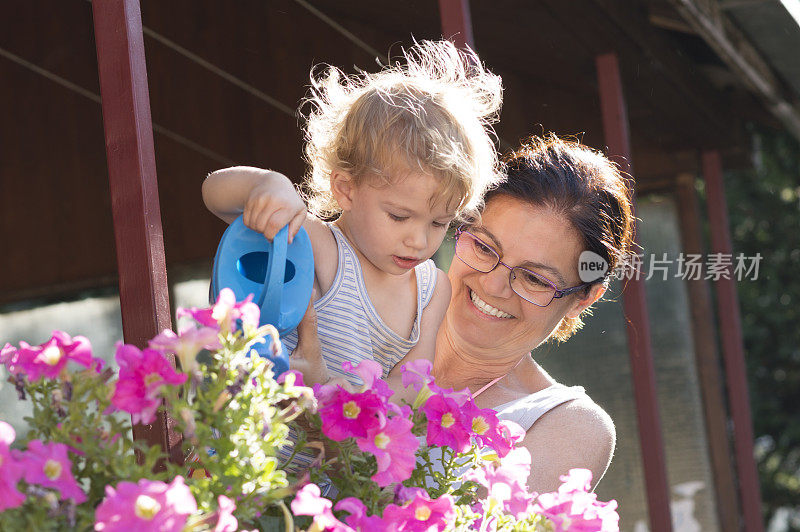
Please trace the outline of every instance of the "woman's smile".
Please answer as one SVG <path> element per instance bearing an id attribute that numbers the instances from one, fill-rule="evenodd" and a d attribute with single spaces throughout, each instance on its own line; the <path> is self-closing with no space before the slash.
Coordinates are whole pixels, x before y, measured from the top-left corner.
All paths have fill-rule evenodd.
<path id="1" fill-rule="evenodd" d="M 469 297 L 473 307 L 479 312 L 485 316 L 497 319 L 510 319 L 515 317 L 489 304 L 480 298 L 477 293 L 470 289 L 468 290 Z"/>

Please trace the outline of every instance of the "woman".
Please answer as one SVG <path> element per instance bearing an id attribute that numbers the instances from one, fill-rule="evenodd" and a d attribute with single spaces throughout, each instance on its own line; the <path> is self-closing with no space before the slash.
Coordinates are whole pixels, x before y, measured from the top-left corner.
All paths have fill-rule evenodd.
<path id="1" fill-rule="evenodd" d="M 597 483 L 611 461 L 616 436 L 611 418 L 578 387 L 568 388 L 556 383 L 528 354 L 548 339 L 564 341 L 581 326 L 581 315 L 605 292 L 608 275 L 582 284 L 578 269 L 580 253 L 589 250 L 605 259 L 611 272 L 630 248 L 633 224 L 628 188 L 614 165 L 600 154 L 584 146 L 552 137 L 533 140 L 510 156 L 507 163 L 508 180 L 486 196 L 482 218 L 457 233 L 456 254 L 448 274 L 452 287 L 451 301 L 437 339 L 434 373 L 440 385 L 479 393 L 475 403 L 482 408 L 494 407 L 502 418 L 515 420 L 527 430 L 523 444 L 532 452 L 530 488 L 539 492 L 554 491 L 559 485 L 558 477 L 573 467 L 590 468 Z"/>
<path id="2" fill-rule="evenodd" d="M 591 469 L 595 484 L 602 478 L 614 452 L 615 432 L 611 418 L 583 392 L 583 388 L 561 386 L 536 363 L 530 352 L 549 339 L 564 341 L 582 326 L 581 317 L 606 291 L 608 276 L 630 249 L 633 226 L 629 189 L 615 166 L 601 154 L 579 144 L 552 137 L 531 140 L 507 159 L 508 180 L 486 196 L 481 218 L 457 231 L 456 255 L 448 273 L 453 292 L 446 316 L 437 336 L 434 371 L 439 386 L 470 389 L 478 407 L 496 409 L 500 418 L 515 420 L 527 431 L 523 443 L 533 455 L 529 488 L 538 492 L 554 491 L 560 485 L 559 476 L 576 467 Z M 605 275 L 582 283 L 579 277 L 579 256 L 586 250 L 602 257 L 608 265 Z M 307 357 L 316 351 L 313 319 L 301 325 L 301 343 L 293 356 Z"/>

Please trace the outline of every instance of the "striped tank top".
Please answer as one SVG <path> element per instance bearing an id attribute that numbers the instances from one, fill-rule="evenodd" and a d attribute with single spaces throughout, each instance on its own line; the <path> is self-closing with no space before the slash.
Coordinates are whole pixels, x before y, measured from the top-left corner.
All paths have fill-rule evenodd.
<path id="1" fill-rule="evenodd" d="M 392 368 L 416 345 L 419 339 L 422 312 L 431 300 L 437 278 L 437 270 L 432 260 L 428 260 L 415 267 L 417 287 L 417 310 L 410 338 L 403 338 L 387 326 L 377 312 L 368 295 L 359 261 L 355 251 L 342 232 L 334 224 L 328 224 L 337 242 L 338 254 L 338 263 L 336 276 L 329 291 L 314 304 L 317 313 L 319 337 L 323 356 L 331 376 L 344 378 L 356 386 L 362 383 L 357 376 L 344 372 L 341 362 L 350 361 L 355 365 L 364 360 L 373 360 L 379 363 L 383 369 L 383 378 L 387 377 Z M 298 339 L 296 330 L 282 340 L 289 351 L 296 347 Z"/>
<path id="2" fill-rule="evenodd" d="M 338 254 L 338 263 L 336 276 L 329 291 L 314 304 L 317 314 L 318 332 L 323 358 L 332 377 L 342 377 L 355 386 L 363 384 L 360 378 L 343 370 L 342 362 L 349 361 L 355 365 L 364 360 L 373 360 L 381 364 L 384 379 L 391 370 L 419 341 L 422 312 L 432 298 L 437 278 L 437 269 L 431 259 L 415 267 L 417 287 L 417 305 L 416 314 L 410 338 L 403 338 L 387 326 L 377 312 L 368 296 L 359 260 L 354 250 L 342 232 L 334 224 L 328 224 L 337 242 Z M 282 462 L 289 462 L 284 468 L 289 472 L 294 473 L 310 467 L 318 452 L 314 450 L 304 450 L 292 455 L 292 449 L 299 435 L 292 428 L 287 436 L 291 444 L 278 449 L 278 455 Z M 283 343 L 290 352 L 297 346 L 298 337 L 295 331 L 283 338 Z"/>

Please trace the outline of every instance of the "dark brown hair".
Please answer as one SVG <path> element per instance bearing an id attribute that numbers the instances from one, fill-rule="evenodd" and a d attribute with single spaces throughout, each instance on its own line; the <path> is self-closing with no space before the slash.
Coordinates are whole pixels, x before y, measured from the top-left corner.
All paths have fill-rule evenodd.
<path id="1" fill-rule="evenodd" d="M 563 216 L 573 225 L 583 239 L 584 248 L 602 257 L 608 264 L 608 274 L 595 282 L 607 282 L 611 272 L 623 264 L 632 246 L 634 227 L 632 208 L 632 181 L 624 179 L 617 166 L 601 153 L 577 142 L 563 140 L 552 134 L 545 137 L 530 137 L 522 146 L 505 157 L 504 162 L 507 179 L 485 195 L 486 204 L 495 196 L 504 195 L 539 206 L 546 207 Z M 580 317 L 565 318 L 553 334 L 555 340 L 564 341 L 583 325 Z"/>

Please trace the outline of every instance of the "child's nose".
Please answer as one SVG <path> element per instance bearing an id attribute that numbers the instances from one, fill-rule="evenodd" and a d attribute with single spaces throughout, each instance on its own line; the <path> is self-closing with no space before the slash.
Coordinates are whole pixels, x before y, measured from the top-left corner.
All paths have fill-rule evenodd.
<path id="1" fill-rule="evenodd" d="M 416 250 L 424 250 L 427 246 L 428 236 L 426 231 L 418 228 L 414 228 L 407 236 L 406 239 L 405 244 L 409 247 Z"/>

